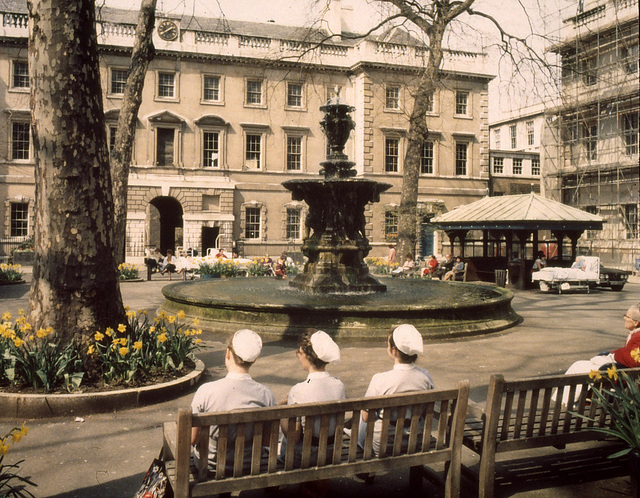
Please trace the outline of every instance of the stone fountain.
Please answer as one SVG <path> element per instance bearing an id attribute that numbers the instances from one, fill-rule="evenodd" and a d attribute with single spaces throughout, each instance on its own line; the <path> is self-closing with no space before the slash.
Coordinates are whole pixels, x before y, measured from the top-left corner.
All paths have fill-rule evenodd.
<path id="1" fill-rule="evenodd" d="M 379 201 L 380 193 L 389 189 L 392 185 L 356 177 L 355 163 L 350 161 L 343 151 L 351 131 L 356 126 L 349 113 L 356 109 L 341 102 L 338 94 L 319 109 L 325 113 L 321 125 L 329 143 L 329 153 L 326 160 L 321 163 L 324 180 L 290 180 L 283 183 L 284 187 L 291 191 L 294 200 L 305 201 L 309 207 L 306 223 L 306 235 L 301 251 L 308 258 L 303 271 L 289 285 L 307 292 L 328 293 L 361 292 L 385 292 L 387 287 L 371 276 L 364 260 L 371 248 L 365 234 L 365 208 L 368 203 Z"/>
<path id="2" fill-rule="evenodd" d="M 477 284 L 414 279 L 386 279 L 385 285 L 371 276 L 364 260 L 371 248 L 365 233 L 364 211 L 367 204 L 376 201 L 391 185 L 357 177 L 354 165 L 344 153 L 344 146 L 354 125 L 349 113 L 355 108 L 343 103 L 337 96 L 319 109 L 326 113 L 321 124 L 330 144 L 329 153 L 325 161 L 321 162 L 323 179 L 298 179 L 284 182 L 283 186 L 291 191 L 294 200 L 304 200 L 309 207 L 302 251 L 308 259 L 303 272 L 290 282 L 266 277 L 207 280 L 169 284 L 162 289 L 165 299 L 161 309 L 169 313 L 185 312 L 187 318 L 198 319 L 203 329 L 216 333 L 230 334 L 241 328 L 251 328 L 267 339 L 295 339 L 308 327 L 322 329 L 340 341 L 357 340 L 384 340 L 392 327 L 408 322 L 416 326 L 427 340 L 446 340 L 496 332 L 516 325 L 521 320 L 511 307 L 512 292 L 502 288 Z"/>

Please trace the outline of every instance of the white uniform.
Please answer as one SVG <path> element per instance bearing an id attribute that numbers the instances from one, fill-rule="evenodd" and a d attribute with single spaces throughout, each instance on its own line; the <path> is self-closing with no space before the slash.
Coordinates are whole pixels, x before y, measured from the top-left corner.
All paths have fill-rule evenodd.
<path id="1" fill-rule="evenodd" d="M 205 383 L 196 391 L 191 405 L 193 413 L 220 412 L 249 408 L 276 406 L 275 396 L 270 389 L 252 379 L 249 373 L 228 373 L 226 377 L 213 382 Z M 215 463 L 217 459 L 217 448 L 218 426 L 211 426 L 210 431 L 209 456 L 209 466 L 215 468 Z M 246 432 L 245 465 L 247 465 L 247 460 L 250 456 L 253 432 Z M 229 443 L 226 460 L 228 470 L 233 468 L 234 445 Z M 235 434 L 231 426 L 229 432 L 229 440 L 233 441 Z M 194 457 L 197 466 L 198 458 L 197 451 L 194 447 Z"/>
<path id="2" fill-rule="evenodd" d="M 300 404 L 327 401 L 333 401 L 345 399 L 346 395 L 344 384 L 337 378 L 332 376 L 326 372 L 313 372 L 309 373 L 306 380 L 293 386 L 289 393 L 287 404 Z M 314 421 L 313 434 L 313 438 L 319 438 L 321 422 L 319 417 Z M 302 445 L 301 439 L 296 447 L 296 462 L 300 463 L 300 456 Z M 284 438 L 281 446 L 280 457 L 283 461 L 286 449 L 286 438 Z M 335 431 L 335 420 L 329 420 L 329 435 L 331 436 Z M 301 421 L 304 431 L 305 420 Z M 314 457 L 312 453 L 312 462 Z"/>
<path id="3" fill-rule="evenodd" d="M 426 370 L 413 364 L 406 364 L 400 363 L 394 365 L 393 369 L 385 372 L 379 373 L 374 375 L 366 392 L 364 397 L 371 397 L 406 392 L 432 390 L 435 387 L 430 373 Z M 380 435 L 382 428 L 381 412 L 375 419 L 373 446 L 375 454 L 378 455 L 380 446 Z M 358 436 L 358 442 L 361 447 L 364 447 L 367 423 L 361 421 Z M 392 424 L 389 429 L 389 436 L 394 435 L 395 428 Z"/>

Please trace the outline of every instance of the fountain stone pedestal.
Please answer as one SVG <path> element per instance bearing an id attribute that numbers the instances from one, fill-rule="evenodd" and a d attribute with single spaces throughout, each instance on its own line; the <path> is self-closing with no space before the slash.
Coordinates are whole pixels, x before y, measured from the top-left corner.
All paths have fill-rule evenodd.
<path id="1" fill-rule="evenodd" d="M 343 151 L 350 133 L 355 125 L 349 114 L 354 108 L 341 102 L 338 95 L 319 109 L 326 113 L 321 124 L 329 142 L 329 154 L 320 172 L 325 178 L 318 180 L 292 180 L 283 182 L 283 186 L 292 192 L 292 199 L 305 201 L 309 207 L 306 223 L 306 233 L 301 252 L 308 258 L 303 271 L 291 281 L 290 286 L 312 293 L 385 292 L 387 287 L 371 276 L 364 259 L 372 248 L 365 234 L 365 207 L 370 202 L 379 202 L 380 194 L 390 188 L 389 184 L 356 177 L 355 163 L 350 161 Z"/>

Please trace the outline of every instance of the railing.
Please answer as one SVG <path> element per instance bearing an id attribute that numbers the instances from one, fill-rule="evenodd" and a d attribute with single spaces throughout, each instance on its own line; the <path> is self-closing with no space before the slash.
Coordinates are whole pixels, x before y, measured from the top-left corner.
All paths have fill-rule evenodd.
<path id="1" fill-rule="evenodd" d="M 3 27 L 23 28 L 27 28 L 28 24 L 28 14 L 12 13 L 2 13 L 3 19 Z"/>
<path id="2" fill-rule="evenodd" d="M 214 32 L 200 31 L 195 31 L 195 42 L 198 43 L 209 44 L 228 45 L 230 35 L 225 33 Z"/>
<path id="3" fill-rule="evenodd" d="M 136 25 L 130 24 L 112 23 L 108 23 L 105 22 L 101 23 L 102 29 L 102 34 L 112 36 L 122 36 L 135 37 Z"/>
<path id="4" fill-rule="evenodd" d="M 22 245 L 25 241 L 27 237 L 12 237 L 8 238 L 0 239 L 0 258 L 7 258 L 11 256 L 13 251 Z"/>
<path id="5" fill-rule="evenodd" d="M 271 39 L 269 38 L 249 36 L 239 36 L 238 44 L 240 48 L 245 46 L 253 48 L 269 48 L 271 43 Z"/>

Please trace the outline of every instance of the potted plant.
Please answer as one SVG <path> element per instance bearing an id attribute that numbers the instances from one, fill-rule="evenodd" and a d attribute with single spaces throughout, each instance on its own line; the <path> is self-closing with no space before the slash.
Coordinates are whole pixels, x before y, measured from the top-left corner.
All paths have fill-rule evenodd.
<path id="1" fill-rule="evenodd" d="M 589 375 L 591 379 L 592 401 L 596 403 L 608 414 L 610 421 L 607 427 L 593 427 L 593 430 L 612 436 L 624 442 L 627 447 L 609 456 L 609 458 L 617 458 L 628 454 L 631 469 L 632 496 L 639 497 L 640 455 L 640 387 L 638 377 L 634 378 L 623 370 L 617 370 L 614 366 L 607 369 L 606 374 L 599 371 L 591 371 Z M 640 348 L 636 348 L 631 354 L 637 361 L 640 357 Z M 597 422 L 596 419 L 583 415 L 575 414 L 584 419 Z"/>

